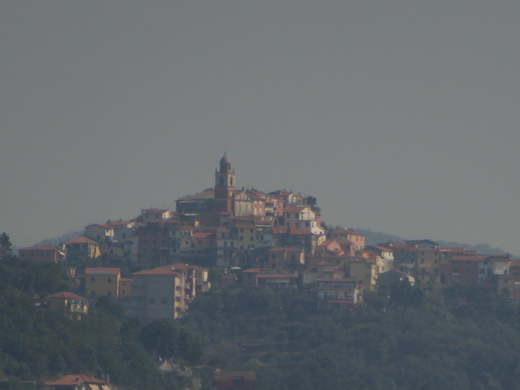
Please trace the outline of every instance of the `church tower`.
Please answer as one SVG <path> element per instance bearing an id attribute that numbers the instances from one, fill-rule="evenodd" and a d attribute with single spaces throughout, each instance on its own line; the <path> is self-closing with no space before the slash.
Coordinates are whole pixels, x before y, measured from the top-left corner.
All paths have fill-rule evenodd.
<path id="1" fill-rule="evenodd" d="M 215 208 L 217 212 L 223 212 L 232 213 L 232 200 L 235 189 L 235 174 L 230 161 L 226 154 L 220 159 L 219 169 L 215 173 L 215 186 L 214 190 L 215 198 Z"/>

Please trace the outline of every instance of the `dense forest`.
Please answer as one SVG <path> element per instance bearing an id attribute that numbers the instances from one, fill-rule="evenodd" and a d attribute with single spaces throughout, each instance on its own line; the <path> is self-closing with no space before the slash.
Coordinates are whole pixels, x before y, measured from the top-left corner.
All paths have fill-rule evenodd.
<path id="1" fill-rule="evenodd" d="M 277 291 L 239 287 L 212 290 L 197 297 L 190 307 L 190 315 L 182 321 L 165 321 L 142 323 L 137 319 L 126 317 L 123 309 L 117 302 L 102 298 L 93 305 L 89 314 L 80 320 L 73 320 L 37 304 L 45 295 L 67 289 L 68 283 L 62 268 L 53 264 L 38 266 L 21 262 L 11 254 L 8 246 L 0 249 L 0 388 L 24 388 L 23 381 L 39 382 L 73 372 L 108 378 L 121 389 L 153 388 L 158 389 L 181 389 L 187 384 L 186 379 L 174 372 L 158 371 L 157 360 L 170 359 L 190 367 L 203 379 L 203 389 L 209 389 L 211 371 L 215 368 L 234 370 L 253 370 L 257 375 L 257 389 L 507 389 L 520 388 L 520 306 L 515 302 L 479 288 L 455 286 L 439 290 L 404 283 L 376 293 L 365 292 L 365 305 L 353 311 L 325 312 L 317 310 L 316 292 L 312 288 L 290 291 Z"/>
<path id="2" fill-rule="evenodd" d="M 366 306 L 356 311 L 323 313 L 316 311 L 315 294 L 311 291 L 282 293 L 265 290 L 231 290 L 209 293 L 195 302 L 187 322 L 192 329 L 204 336 L 207 347 L 207 363 L 230 369 L 238 368 L 253 370 L 257 373 L 259 389 L 504 389 L 520 388 L 520 312 L 517 304 L 480 289 L 456 286 L 441 290 L 424 290 L 401 284 L 378 294 L 365 293 Z"/>

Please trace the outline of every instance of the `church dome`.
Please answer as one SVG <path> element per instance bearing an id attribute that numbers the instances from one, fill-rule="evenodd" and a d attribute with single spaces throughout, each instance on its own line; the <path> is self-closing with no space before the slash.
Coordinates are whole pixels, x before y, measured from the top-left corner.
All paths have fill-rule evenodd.
<path id="1" fill-rule="evenodd" d="M 229 164 L 231 163 L 229 158 L 228 157 L 226 152 L 223 157 L 222 157 L 220 161 L 220 165 L 225 164 Z"/>

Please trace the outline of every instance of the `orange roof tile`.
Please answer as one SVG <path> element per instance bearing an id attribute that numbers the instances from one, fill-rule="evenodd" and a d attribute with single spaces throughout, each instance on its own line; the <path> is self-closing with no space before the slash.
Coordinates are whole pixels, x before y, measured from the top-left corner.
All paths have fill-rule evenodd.
<path id="1" fill-rule="evenodd" d="M 98 244 L 97 242 L 87 237 L 82 235 L 82 236 L 77 237 L 67 241 L 64 243 L 65 245 L 72 244 L 84 243 L 91 244 Z"/>
<path id="2" fill-rule="evenodd" d="M 174 268 L 170 265 L 166 266 L 165 266 L 153 269 L 140 271 L 133 273 L 133 275 L 173 275 L 180 276 L 180 274 L 174 270 Z"/>
<path id="3" fill-rule="evenodd" d="M 79 374 L 71 374 L 63 377 L 55 381 L 50 381 L 45 384 L 53 386 L 59 385 L 68 386 L 80 385 L 84 383 L 99 384 L 107 384 L 107 382 L 103 380 L 94 378 Z"/>
<path id="4" fill-rule="evenodd" d="M 104 275 L 108 274 L 115 275 L 120 274 L 120 268 L 114 268 L 94 267 L 89 267 L 85 268 L 85 275 Z"/>
<path id="5" fill-rule="evenodd" d="M 59 293 L 52 294 L 47 296 L 47 298 L 56 298 L 69 299 L 73 299 L 87 301 L 87 299 L 73 293 L 67 292 L 57 292 Z"/>

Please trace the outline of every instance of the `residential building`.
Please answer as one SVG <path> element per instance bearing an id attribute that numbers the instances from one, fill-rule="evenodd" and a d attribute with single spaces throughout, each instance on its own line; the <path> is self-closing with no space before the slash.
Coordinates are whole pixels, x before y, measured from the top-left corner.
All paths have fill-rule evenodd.
<path id="1" fill-rule="evenodd" d="M 459 283 L 467 285 L 476 286 L 479 284 L 479 264 L 484 261 L 485 257 L 477 254 L 469 254 L 463 255 L 452 255 L 447 258 L 439 265 L 440 277 L 440 283 L 444 285 L 449 285 L 455 283 Z"/>
<path id="2" fill-rule="evenodd" d="M 242 279 L 243 283 L 254 287 L 259 287 L 263 286 L 271 288 L 275 290 L 283 290 L 297 288 L 297 285 L 299 277 L 297 272 L 283 271 L 277 271 L 255 268 L 242 271 Z"/>
<path id="3" fill-rule="evenodd" d="M 377 280 L 379 272 L 376 263 L 369 260 L 362 261 L 352 261 L 348 263 L 348 273 L 350 277 L 360 283 L 366 288 L 370 291 L 375 291 L 377 286 Z"/>
<path id="4" fill-rule="evenodd" d="M 338 227 L 330 232 L 330 238 L 334 239 L 335 238 L 342 238 L 353 243 L 355 251 L 361 250 L 365 248 L 365 235 L 352 229 L 347 229 Z"/>
<path id="5" fill-rule="evenodd" d="M 168 265 L 157 268 L 133 273 L 132 298 L 132 306 L 131 310 L 133 314 L 144 319 L 150 320 L 159 319 L 175 319 L 184 317 L 187 313 L 189 305 L 194 296 L 196 290 L 197 282 L 193 283 L 187 275 L 194 275 L 191 273 L 183 273 L 183 268 L 178 265 Z M 196 267 L 193 271 L 196 275 L 198 271 Z M 201 285 L 205 284 L 202 280 Z"/>
<path id="6" fill-rule="evenodd" d="M 268 250 L 266 254 L 266 259 L 264 265 L 263 263 L 264 268 L 270 269 L 283 270 L 290 270 L 300 269 L 305 263 L 305 254 L 302 248 L 295 247 L 276 247 Z"/>
<path id="7" fill-rule="evenodd" d="M 363 302 L 363 289 L 361 285 L 360 287 L 355 279 L 317 279 L 318 297 L 318 309 L 347 309 L 355 307 Z"/>
<path id="8" fill-rule="evenodd" d="M 101 256 L 101 251 L 99 243 L 83 235 L 67 241 L 63 244 L 63 248 L 65 253 L 65 258 L 68 260 L 91 259 Z"/>
<path id="9" fill-rule="evenodd" d="M 114 238 L 114 231 L 113 227 L 107 224 L 92 224 L 85 227 L 85 236 L 89 238 L 94 240 L 99 243 L 103 243 L 107 240 L 110 240 Z"/>
<path id="10" fill-rule="evenodd" d="M 51 245 L 36 245 L 36 246 L 20 249 L 19 250 L 19 259 L 38 263 L 58 263 L 64 260 L 64 254 L 55 247 Z"/>
<path id="11" fill-rule="evenodd" d="M 132 295 L 132 291 L 133 279 L 131 278 L 120 278 L 119 281 L 118 295 L 120 299 L 126 298 L 131 296 Z"/>
<path id="12" fill-rule="evenodd" d="M 141 209 L 141 222 L 145 224 L 150 222 L 154 222 L 167 220 L 172 218 L 173 214 L 170 209 L 152 208 L 147 209 Z"/>
<path id="13" fill-rule="evenodd" d="M 120 268 L 87 267 L 85 270 L 85 293 L 88 298 L 97 298 L 101 296 L 108 296 L 117 299 L 119 296 Z"/>
<path id="14" fill-rule="evenodd" d="M 110 384 L 107 381 L 79 374 L 70 374 L 56 380 L 54 381 L 49 381 L 45 383 L 45 389 L 48 390 L 111 390 L 112 388 Z"/>
<path id="15" fill-rule="evenodd" d="M 138 257 L 139 263 L 150 263 L 159 265 L 162 258 L 166 257 L 164 261 L 169 262 L 176 241 L 173 239 L 177 224 L 177 220 L 169 219 L 167 220 L 158 220 L 150 221 L 137 227 Z"/>
<path id="16" fill-rule="evenodd" d="M 87 299 L 78 295 L 68 292 L 60 292 L 47 296 L 47 301 L 49 309 L 58 311 L 63 313 L 64 315 L 73 319 L 79 319 L 83 315 L 88 314 L 89 307 L 89 303 Z"/>
<path id="17" fill-rule="evenodd" d="M 412 286 L 415 285 L 415 278 L 411 275 L 401 271 L 397 270 L 390 270 L 386 272 L 379 273 L 378 278 L 378 287 L 388 288 L 392 286 L 393 284 L 400 283 L 404 281 L 408 281 Z"/>

